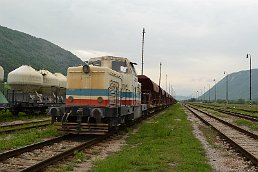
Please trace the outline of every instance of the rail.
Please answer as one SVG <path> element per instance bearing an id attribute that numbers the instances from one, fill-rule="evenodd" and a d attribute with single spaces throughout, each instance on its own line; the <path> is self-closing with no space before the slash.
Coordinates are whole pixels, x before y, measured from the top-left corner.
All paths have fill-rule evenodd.
<path id="1" fill-rule="evenodd" d="M 36 128 L 40 127 L 44 127 L 50 125 L 51 120 L 50 119 L 47 119 L 43 120 L 33 121 L 27 122 L 14 124 L 2 125 L 0 127 L 0 134 L 7 133 L 9 133 L 21 130 Z"/>
<path id="2" fill-rule="evenodd" d="M 208 114 L 203 112 L 196 108 L 196 109 L 193 108 L 185 105 L 186 108 L 197 117 L 206 124 L 210 126 L 215 130 L 224 138 L 236 149 L 242 153 L 247 158 L 252 161 L 252 163 L 258 166 L 258 151 L 257 147 L 258 141 L 258 135 L 255 134 L 241 128 L 225 121 L 221 119 Z M 245 142 L 240 142 L 243 140 Z"/>

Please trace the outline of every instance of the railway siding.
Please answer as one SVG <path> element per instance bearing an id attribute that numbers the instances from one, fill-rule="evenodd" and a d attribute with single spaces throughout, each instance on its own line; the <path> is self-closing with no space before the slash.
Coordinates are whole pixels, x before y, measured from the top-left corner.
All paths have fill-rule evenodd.
<path id="1" fill-rule="evenodd" d="M 45 127 L 51 124 L 50 121 L 50 119 L 46 119 L 42 120 L 39 120 L 27 122 L 19 123 L 10 124 L 6 125 L 0 125 L 0 134 L 5 134 L 17 131 L 29 129 L 43 127 Z"/>
<path id="2" fill-rule="evenodd" d="M 254 164 L 258 165 L 258 148 L 257 150 L 258 144 L 258 137 L 257 135 L 248 134 L 248 136 L 246 131 L 245 133 L 242 129 L 236 130 L 236 128 L 231 125 L 230 126 L 225 123 L 222 123 L 221 120 L 215 119 L 215 118 L 197 110 L 192 108 L 188 109 L 204 122 L 209 125 L 213 127 L 216 130 L 224 137 L 234 146 L 243 154 L 251 160 Z M 254 136 L 250 138 L 250 135 Z"/>
<path id="3" fill-rule="evenodd" d="M 193 107 L 190 107 L 202 113 L 219 121 L 222 123 L 223 123 L 233 128 L 250 136 L 256 139 L 258 139 L 258 134 L 255 132 L 250 131 L 238 126 L 233 124 L 235 119 L 238 117 L 234 116 L 230 116 L 230 117 L 228 116 L 225 120 L 224 118 L 216 117 L 216 116 L 209 113 L 207 113 L 207 112 L 197 108 Z"/>
<path id="4" fill-rule="evenodd" d="M 199 110 L 203 112 L 204 113 L 216 116 L 220 118 L 222 118 L 230 123 L 235 124 L 246 130 L 250 131 L 258 135 L 258 124 L 257 120 L 247 117 L 246 119 L 246 115 L 240 115 L 233 113 L 226 113 L 221 111 L 217 111 L 216 109 L 207 108 L 206 106 L 197 106 L 192 104 L 188 105 Z"/>
<path id="5" fill-rule="evenodd" d="M 204 104 L 190 104 L 192 105 L 208 109 L 212 109 L 212 110 L 216 111 L 230 115 L 235 116 L 242 118 L 244 118 L 248 120 L 254 121 L 258 121 L 258 116 L 253 113 L 249 114 L 245 112 L 250 112 L 247 110 L 244 111 L 245 113 L 240 112 L 236 111 L 240 109 L 236 109 L 228 107 L 222 107 L 212 106 Z M 243 111 L 242 109 L 239 111 Z"/>
<path id="6" fill-rule="evenodd" d="M 81 150 L 92 145 L 97 143 L 110 136 L 110 134 L 103 136 L 99 136 L 76 139 L 73 137 L 68 139 L 68 135 L 62 138 L 59 138 L 54 141 L 50 140 L 51 143 L 44 143 L 47 145 L 35 145 L 37 146 L 32 145 L 28 148 L 21 151 L 19 150 L 14 150 L 12 158 L 5 159 L 7 158 L 2 158 L 2 161 L 0 163 L 0 167 L 1 171 L 11 172 L 22 171 L 40 171 L 53 163 L 66 157 L 73 154 L 76 151 Z"/>

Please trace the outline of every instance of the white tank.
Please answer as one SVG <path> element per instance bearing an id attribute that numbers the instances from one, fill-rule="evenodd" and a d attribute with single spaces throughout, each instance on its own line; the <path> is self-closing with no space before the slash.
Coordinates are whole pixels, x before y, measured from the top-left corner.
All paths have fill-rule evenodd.
<path id="1" fill-rule="evenodd" d="M 59 83 L 59 87 L 62 88 L 66 88 L 67 80 L 66 76 L 62 75 L 64 74 L 58 73 L 53 74 L 58 78 Z"/>
<path id="2" fill-rule="evenodd" d="M 25 92 L 32 92 L 36 91 L 41 87 L 43 83 L 43 79 L 42 75 L 38 73 L 35 69 L 30 66 L 26 65 L 23 65 L 18 68 L 14 70 L 9 73 L 7 79 L 7 83 L 10 85 L 12 89 L 17 90 L 21 90 Z"/>
<path id="3" fill-rule="evenodd" d="M 56 92 L 56 90 L 59 86 L 59 81 L 57 77 L 53 74 L 47 70 L 40 70 L 39 72 L 43 77 L 43 84 L 39 91 L 39 92 L 43 94 L 47 94 L 52 95 L 53 92 Z"/>
<path id="4" fill-rule="evenodd" d="M 62 75 L 64 74 L 58 73 L 53 74 L 58 78 L 59 82 L 59 89 L 60 93 L 59 91 L 59 96 L 64 96 L 65 97 L 66 88 L 67 80 L 66 76 Z"/>
<path id="5" fill-rule="evenodd" d="M 0 82 L 2 82 L 4 78 L 4 70 L 2 66 L 0 66 Z"/>

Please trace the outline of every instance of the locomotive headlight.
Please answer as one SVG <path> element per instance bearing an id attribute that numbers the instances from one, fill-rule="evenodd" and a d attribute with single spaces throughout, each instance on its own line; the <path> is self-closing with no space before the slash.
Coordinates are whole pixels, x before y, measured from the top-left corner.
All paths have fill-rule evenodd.
<path id="1" fill-rule="evenodd" d="M 83 72 L 87 74 L 90 72 L 90 68 L 88 64 L 85 64 L 83 67 Z"/>
<path id="2" fill-rule="evenodd" d="M 102 97 L 98 97 L 97 99 L 98 103 L 102 103 L 103 102 L 103 98 Z"/>
<path id="3" fill-rule="evenodd" d="M 68 99 L 69 102 L 72 102 L 73 101 L 73 97 L 71 96 L 69 96 Z"/>

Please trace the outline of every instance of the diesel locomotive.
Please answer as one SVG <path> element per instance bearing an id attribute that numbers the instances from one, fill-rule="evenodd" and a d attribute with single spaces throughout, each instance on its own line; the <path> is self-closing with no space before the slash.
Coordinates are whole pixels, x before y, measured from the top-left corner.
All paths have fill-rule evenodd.
<path id="1" fill-rule="evenodd" d="M 154 85 L 150 85 L 145 81 L 149 79 L 143 75 L 139 76 L 142 81 L 142 85 L 139 81 L 134 67 L 135 63 L 130 62 L 127 58 L 108 56 L 102 56 L 104 57 L 91 58 L 86 64 L 76 67 L 69 67 L 67 71 L 66 102 L 64 106 L 58 107 L 51 107 L 49 113 L 52 117 L 52 122 L 60 126 L 59 129 L 67 133 L 82 134 L 104 134 L 112 128 L 118 127 L 120 125 L 130 122 L 147 115 L 152 110 L 163 108 L 175 102 L 172 97 L 159 87 L 153 91 L 147 89 L 157 87 L 157 85 L 151 81 Z M 145 90 L 144 91 L 144 95 L 142 91 L 143 86 Z M 154 100 L 153 95 L 156 96 Z"/>

